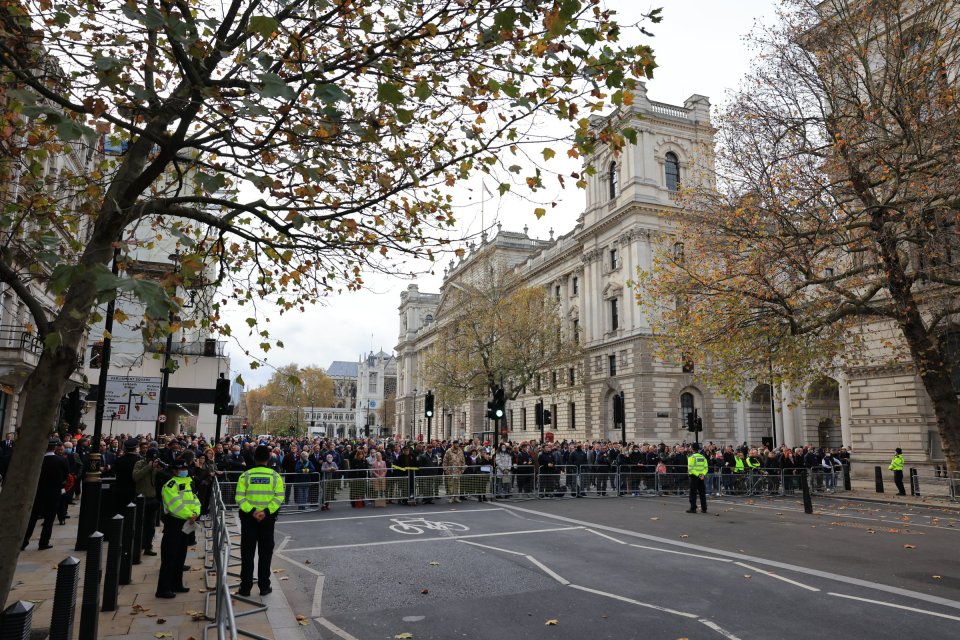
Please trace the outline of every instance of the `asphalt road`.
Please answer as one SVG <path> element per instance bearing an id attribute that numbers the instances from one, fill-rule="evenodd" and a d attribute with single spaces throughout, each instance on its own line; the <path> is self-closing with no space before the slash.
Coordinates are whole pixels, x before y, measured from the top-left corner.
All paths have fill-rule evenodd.
<path id="1" fill-rule="evenodd" d="M 511 501 L 355 509 L 339 504 L 331 512 L 287 515 L 278 522 L 274 570 L 294 611 L 309 618 L 308 637 L 335 640 L 448 639 L 632 638 L 703 639 L 764 638 L 947 638 L 960 637 L 960 511 L 835 500 L 818 500 L 816 514 L 806 515 L 797 501 L 782 499 L 713 499 L 708 514 L 687 514 L 685 498 L 632 498 Z"/>

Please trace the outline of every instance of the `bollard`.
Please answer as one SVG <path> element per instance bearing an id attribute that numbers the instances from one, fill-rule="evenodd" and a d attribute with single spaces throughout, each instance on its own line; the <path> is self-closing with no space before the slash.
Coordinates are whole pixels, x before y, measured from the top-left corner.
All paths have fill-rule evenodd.
<path id="1" fill-rule="evenodd" d="M 78 518 L 77 537 L 75 544 L 75 551 L 86 551 L 86 545 L 89 540 L 89 535 L 97 530 L 101 508 L 101 483 L 99 479 L 95 482 L 84 479 Z"/>
<path id="2" fill-rule="evenodd" d="M 100 489 L 100 502 L 99 515 L 96 530 L 104 533 L 104 539 L 109 542 L 110 536 L 110 520 L 115 515 L 113 491 L 113 479 L 111 478 L 101 482 Z"/>
<path id="3" fill-rule="evenodd" d="M 911 487 L 911 496 L 920 496 L 920 492 L 919 481 L 918 473 L 916 468 L 910 468 L 909 471 Z"/>
<path id="4" fill-rule="evenodd" d="M 80 569 L 80 561 L 74 557 L 67 557 L 57 566 L 57 575 L 49 633 L 50 640 L 72 640 L 75 617 L 75 606 L 79 583 Z"/>
<path id="5" fill-rule="evenodd" d="M 102 604 L 101 611 L 116 611 L 119 583 L 119 577 L 122 541 L 123 523 L 124 517 L 118 514 L 110 519 L 109 541 L 104 579 Z"/>
<path id="6" fill-rule="evenodd" d="M 880 466 L 875 466 L 875 475 L 876 493 L 884 493 L 882 471 Z"/>
<path id="7" fill-rule="evenodd" d="M 131 583 L 132 579 L 132 552 L 136 514 L 136 505 L 130 502 L 124 509 L 123 518 L 121 557 L 120 556 L 119 585 L 127 585 Z"/>
<path id="8" fill-rule="evenodd" d="M 848 461 L 842 461 L 843 475 L 843 486 L 845 491 L 852 491 L 850 472 L 851 467 Z"/>
<path id="9" fill-rule="evenodd" d="M 141 563 L 142 544 L 145 508 L 145 498 L 143 494 L 138 494 L 135 500 L 136 508 L 136 514 L 133 538 L 134 538 L 132 562 L 135 566 Z"/>
<path id="10" fill-rule="evenodd" d="M 32 617 L 35 606 L 32 602 L 26 601 L 17 601 L 12 604 L 3 611 L 0 615 L 0 639 L 5 640 L 29 640 L 31 637 L 32 625 Z"/>
<path id="11" fill-rule="evenodd" d="M 812 514 L 813 512 L 812 500 L 808 482 L 808 477 L 810 473 L 810 469 L 803 469 L 801 479 L 804 510 L 805 514 Z"/>
<path id="12" fill-rule="evenodd" d="M 81 611 L 79 635 L 79 640 L 96 640 L 98 633 L 101 571 L 102 561 L 103 533 L 95 532 L 89 536 L 86 546 L 87 550 L 84 574 L 84 585 L 81 603 Z"/>

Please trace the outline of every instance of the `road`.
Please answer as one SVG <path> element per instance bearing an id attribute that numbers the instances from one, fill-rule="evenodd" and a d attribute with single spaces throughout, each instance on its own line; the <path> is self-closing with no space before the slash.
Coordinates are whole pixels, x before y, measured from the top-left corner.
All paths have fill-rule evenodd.
<path id="1" fill-rule="evenodd" d="M 721 639 L 842 637 L 849 638 L 960 637 L 960 511 L 822 499 L 813 515 L 805 515 L 799 502 L 781 498 L 713 499 L 708 514 L 687 514 L 684 498 L 635 498 L 480 502 L 357 510 L 346 507 L 327 512 L 283 516 L 276 527 L 279 546 L 273 566 L 294 611 L 311 619 L 307 637 L 337 640 L 388 640 L 408 632 L 417 640 L 539 638 L 690 638 Z"/>

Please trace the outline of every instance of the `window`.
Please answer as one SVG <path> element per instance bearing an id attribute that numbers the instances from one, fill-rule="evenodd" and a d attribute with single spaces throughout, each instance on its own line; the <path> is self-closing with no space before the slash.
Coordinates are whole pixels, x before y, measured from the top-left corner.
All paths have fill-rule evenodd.
<path id="1" fill-rule="evenodd" d="M 558 380 L 557 372 L 558 371 L 555 370 L 551 371 L 551 378 L 552 388 L 556 388 Z"/>
<path id="2" fill-rule="evenodd" d="M 369 393 L 376 393 L 378 389 L 377 387 L 378 383 L 378 377 L 377 379 L 378 373 L 374 372 L 369 373 L 368 388 Z"/>
<path id="3" fill-rule="evenodd" d="M 684 392 L 680 397 L 682 423 L 684 427 L 688 424 L 688 415 L 694 412 L 694 396 L 688 392 Z"/>
<path id="4" fill-rule="evenodd" d="M 542 376 L 538 373 L 536 380 L 536 389 L 538 392 L 541 391 L 542 387 Z"/>
<path id="5" fill-rule="evenodd" d="M 616 355 L 608 355 L 609 376 L 615 376 L 617 371 L 616 359 Z"/>
<path id="6" fill-rule="evenodd" d="M 561 288 L 558 284 L 556 287 L 555 285 L 555 298 L 558 302 L 560 300 L 561 292 Z"/>
<path id="7" fill-rule="evenodd" d="M 568 377 L 569 383 L 571 386 L 575 385 L 575 369 L 574 367 L 570 367 L 568 371 Z"/>
<path id="8" fill-rule="evenodd" d="M 512 409 L 508 410 L 508 422 L 510 430 L 514 430 L 514 411 L 515 410 Z"/>
<path id="9" fill-rule="evenodd" d="M 619 258 L 618 249 L 614 248 L 610 250 L 610 268 L 613 270 L 618 269 L 620 265 L 619 262 Z"/>
<path id="10" fill-rule="evenodd" d="M 559 417 L 557 411 L 557 404 L 550 404 L 550 414 L 551 418 L 552 426 L 555 429 L 559 428 Z"/>
<path id="11" fill-rule="evenodd" d="M 825 277 L 828 278 L 833 278 L 834 274 L 834 269 L 832 268 L 826 268 L 825 271 Z"/>
<path id="12" fill-rule="evenodd" d="M 525 407 L 521 409 L 521 431 L 526 431 L 527 425 L 527 411 Z"/>
<path id="13" fill-rule="evenodd" d="M 576 407 L 575 403 L 571 402 L 568 405 L 569 427 L 572 431 L 576 429 Z"/>
<path id="14" fill-rule="evenodd" d="M 668 190 L 672 192 L 678 191 L 680 182 L 680 169 L 678 157 L 673 152 L 668 152 L 665 156 L 665 165 L 666 185 Z"/>
<path id="15" fill-rule="evenodd" d="M 619 194 L 619 180 L 618 167 L 616 162 L 611 162 L 609 166 L 608 180 L 609 192 L 609 196 L 611 200 L 616 198 Z"/>
<path id="16" fill-rule="evenodd" d="M 572 278 L 572 294 L 570 294 L 574 296 L 578 295 L 579 291 L 579 283 L 578 276 L 577 278 L 576 276 Z"/>
<path id="17" fill-rule="evenodd" d="M 575 344 L 580 344 L 580 333 L 579 320 L 575 318 L 572 322 L 573 327 L 573 339 Z"/>
<path id="18" fill-rule="evenodd" d="M 681 242 L 675 242 L 672 248 L 672 252 L 674 261 L 679 264 L 684 262 L 684 244 Z"/>
<path id="19" fill-rule="evenodd" d="M 951 373 L 951 380 L 955 392 L 960 394 L 960 331 L 953 331 L 944 335 L 941 339 L 941 347 L 945 364 Z"/>
<path id="20" fill-rule="evenodd" d="M 619 327 L 619 298 L 614 299 L 610 300 L 611 316 L 611 330 L 616 331 Z"/>
<path id="21" fill-rule="evenodd" d="M 429 324 L 432 323 L 434 318 L 432 314 L 427 314 L 425 318 L 425 324 Z"/>

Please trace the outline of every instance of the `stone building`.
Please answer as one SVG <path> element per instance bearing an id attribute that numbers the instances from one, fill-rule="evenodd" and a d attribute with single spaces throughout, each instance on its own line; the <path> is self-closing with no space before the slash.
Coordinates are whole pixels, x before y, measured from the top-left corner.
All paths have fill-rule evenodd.
<path id="1" fill-rule="evenodd" d="M 357 394 L 355 429 L 356 434 L 369 433 L 373 435 L 389 433 L 395 421 L 392 408 L 397 389 L 397 362 L 393 356 L 381 350 L 376 355 L 372 352 L 358 361 Z"/>
<path id="2" fill-rule="evenodd" d="M 400 295 L 400 336 L 396 349 L 398 364 L 397 430 L 406 437 L 426 436 L 420 354 L 436 340 L 437 329 L 452 312 L 443 303 L 479 262 L 510 266 L 525 285 L 545 287 L 559 302 L 568 330 L 579 335 L 584 356 L 564 369 L 543 372 L 538 386 L 507 405 L 506 429 L 511 440 L 539 438 L 533 407 L 541 399 L 554 417 L 550 430 L 556 439 L 622 439 L 613 419 L 615 395 L 623 394 L 627 441 L 676 443 L 693 435 L 683 429 L 686 415 L 695 409 L 704 422 L 701 440 L 728 443 L 740 442 L 853 447 L 857 460 L 870 463 L 888 460 L 894 447 L 901 446 L 913 464 L 937 464 L 943 460 L 930 404 L 910 362 L 891 362 L 890 352 L 879 354 L 870 365 L 828 371 L 805 390 L 777 389 L 775 394 L 764 380 L 747 384 L 743 400 L 732 400 L 715 393 L 698 379 L 696 366 L 653 358 L 650 322 L 634 301 L 630 282 L 638 268 L 649 269 L 655 249 L 672 241 L 668 213 L 676 212 L 678 184 L 703 180 L 711 174 L 713 137 L 707 97 L 694 94 L 680 106 L 650 101 L 642 88 L 632 106 L 611 116 L 638 130 L 638 139 L 616 159 L 603 150 L 592 162 L 600 170 L 588 180 L 585 209 L 572 230 L 558 237 L 540 241 L 522 233 L 499 230 L 448 267 L 439 293 L 421 292 L 415 283 Z M 468 437 L 492 430 L 485 418 L 486 397 L 465 405 L 447 406 L 438 398 L 433 437 Z"/>

